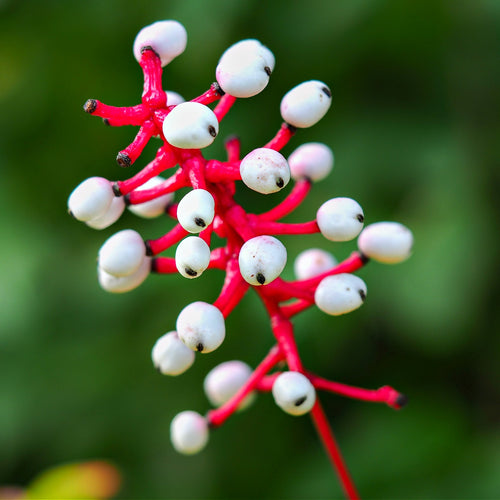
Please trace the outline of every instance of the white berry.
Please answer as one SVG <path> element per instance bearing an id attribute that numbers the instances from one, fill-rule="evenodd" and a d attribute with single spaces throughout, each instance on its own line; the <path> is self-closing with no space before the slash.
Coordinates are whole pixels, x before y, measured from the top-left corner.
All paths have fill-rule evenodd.
<path id="1" fill-rule="evenodd" d="M 288 184 L 290 177 L 290 169 L 286 160 L 280 152 L 267 148 L 259 148 L 252 151 L 243 158 L 240 164 L 240 172 L 242 180 L 247 187 L 265 195 L 279 191 Z"/>
<path id="2" fill-rule="evenodd" d="M 150 273 L 151 267 L 151 259 L 148 257 L 144 257 L 138 269 L 130 275 L 119 277 L 108 273 L 99 267 L 98 268 L 98 280 L 101 287 L 106 291 L 112 293 L 122 293 L 130 291 L 136 288 L 143 283 Z"/>
<path id="3" fill-rule="evenodd" d="M 277 405 L 281 407 L 286 413 L 296 416 L 302 415 L 310 411 L 314 405 L 316 398 L 316 393 L 312 384 L 306 376 L 301 373 L 294 371 L 288 371 L 280 374 L 273 383 L 272 394 Z"/>
<path id="4" fill-rule="evenodd" d="M 68 209 L 72 216 L 81 221 L 89 221 L 101 217 L 106 213 L 115 197 L 113 192 L 111 183 L 107 179 L 100 177 L 92 177 L 85 180 L 76 187 L 70 195 L 68 199 Z"/>
<path id="5" fill-rule="evenodd" d="M 252 369 L 244 362 L 237 360 L 222 363 L 213 368 L 206 376 L 204 380 L 204 391 L 207 397 L 213 406 L 218 407 L 222 405 L 228 401 L 245 385 L 252 373 Z M 239 404 L 239 409 L 243 409 L 253 402 L 255 394 L 251 393 Z"/>
<path id="6" fill-rule="evenodd" d="M 199 301 L 190 304 L 182 310 L 177 319 L 176 328 L 179 337 L 184 344 L 194 351 L 205 353 L 211 352 L 219 347 L 222 343 L 225 337 L 225 324 L 223 315 L 218 308 L 208 303 Z"/>
<path id="7" fill-rule="evenodd" d="M 193 363 L 195 359 L 195 353 L 190 349 L 180 340 L 176 331 L 170 331 L 157 340 L 152 350 L 152 358 L 154 366 L 163 374 L 168 375 L 179 375 L 186 371 Z"/>
<path id="8" fill-rule="evenodd" d="M 333 167 L 334 163 L 334 157 L 333 153 L 329 147 L 321 143 L 314 142 L 304 144 L 295 149 L 289 157 L 288 162 L 291 172 L 292 178 L 295 180 L 307 178 L 313 181 L 319 181 L 323 179 L 329 174 Z"/>
<path id="9" fill-rule="evenodd" d="M 290 90 L 283 98 L 280 106 L 281 116 L 285 122 L 298 128 L 305 128 L 310 127 L 317 123 L 326 113 L 331 105 L 332 95 L 330 90 L 327 85 L 320 81 L 313 80 L 302 83 Z"/>
<path id="10" fill-rule="evenodd" d="M 342 197 L 331 199 L 324 203 L 317 211 L 317 223 L 322 235 L 329 240 L 339 242 L 348 241 L 356 237 L 363 227 L 364 217 L 363 211 L 360 205 L 353 199 Z"/>
<path id="11" fill-rule="evenodd" d="M 99 250 L 98 259 L 98 263 L 99 267 L 108 273 L 118 277 L 127 276 L 134 273 L 140 266 L 144 259 L 146 247 L 142 238 L 139 233 L 131 229 L 127 229 L 118 232 L 106 240 Z"/>
<path id="12" fill-rule="evenodd" d="M 271 51 L 257 40 L 253 39 L 243 40 L 233 45 L 226 50 L 221 57 L 216 69 L 216 77 L 217 81 L 224 92 L 235 97 L 244 98 L 250 97 L 255 95 L 262 91 L 267 85 L 271 74 L 275 65 L 275 58 Z"/>
<path id="13" fill-rule="evenodd" d="M 366 297 L 367 291 L 366 285 L 362 279 L 352 274 L 343 273 L 336 275 L 328 276 L 321 281 L 317 287 L 315 293 L 315 302 L 318 308 L 329 315 L 339 315 L 348 313 L 360 307 L 363 303 Z"/>
<path id="14" fill-rule="evenodd" d="M 175 416 L 171 423 L 170 430 L 171 441 L 174 447 L 179 453 L 191 455 L 199 452 L 206 446 L 209 437 L 207 420 L 198 413 L 193 411 L 183 411 Z"/>
<path id="15" fill-rule="evenodd" d="M 300 253 L 294 261 L 294 270 L 296 277 L 300 280 L 305 280 L 319 275 L 331 269 L 337 265 L 337 262 L 333 255 L 326 251 L 315 248 L 311 248 Z"/>
<path id="16" fill-rule="evenodd" d="M 154 218 L 164 214 L 167 206 L 173 201 L 174 195 L 173 193 L 168 193 L 166 194 L 145 202 L 144 203 L 129 205 L 128 208 L 134 214 L 144 218 Z M 166 180 L 159 176 L 157 176 L 150 179 L 134 190 L 134 192 L 152 189 L 164 182 Z"/>
<path id="17" fill-rule="evenodd" d="M 167 96 L 167 106 L 171 106 L 180 104 L 181 103 L 185 102 L 185 100 L 183 96 L 178 93 L 174 91 L 167 91 L 169 90 L 165 91 Z"/>
<path id="18" fill-rule="evenodd" d="M 262 235 L 253 238 L 245 242 L 240 251 L 239 258 L 239 266 L 241 275 L 249 284 L 258 286 L 270 283 L 280 275 L 285 266 L 287 258 L 286 248 L 279 240 L 274 237 L 266 235 Z"/>
<path id="19" fill-rule="evenodd" d="M 180 274 L 187 278 L 195 278 L 201 275 L 208 266 L 210 261 L 210 248 L 204 240 L 196 236 L 189 236 L 180 242 L 176 249 L 175 258 L 176 266 Z"/>
<path id="20" fill-rule="evenodd" d="M 195 102 L 185 102 L 177 105 L 172 110 L 165 118 L 163 124 L 163 133 L 166 140 L 173 146 L 184 149 L 197 149 L 206 147 L 212 144 L 218 133 L 219 129 L 219 124 L 216 116 L 212 110 L 203 104 Z"/>
<path id="21" fill-rule="evenodd" d="M 90 220 L 85 222 L 87 226 L 91 227 L 98 230 L 106 228 L 110 226 L 119 219 L 125 209 L 125 202 L 123 197 L 117 197 L 115 196 L 112 201 L 110 205 L 105 213 L 99 217 Z"/>
<path id="22" fill-rule="evenodd" d="M 141 29 L 135 39 L 133 46 L 133 52 L 137 61 L 140 62 L 143 48 L 150 47 L 157 53 L 161 60 L 161 65 L 164 66 L 184 51 L 187 43 L 187 33 L 185 29 L 179 22 L 172 20 L 165 20 L 156 22 Z"/>
<path id="23" fill-rule="evenodd" d="M 185 230 L 191 233 L 199 233 L 213 222 L 215 211 L 215 202 L 213 196 L 207 191 L 203 189 L 194 189 L 186 194 L 181 200 L 178 205 L 177 212 L 178 221 Z"/>
<path id="24" fill-rule="evenodd" d="M 378 222 L 368 226 L 360 233 L 358 240 L 358 246 L 361 252 L 366 256 L 383 263 L 392 264 L 398 263 L 404 261 L 410 256 L 413 243 L 413 236 L 411 231 L 402 224 L 395 222 Z"/>

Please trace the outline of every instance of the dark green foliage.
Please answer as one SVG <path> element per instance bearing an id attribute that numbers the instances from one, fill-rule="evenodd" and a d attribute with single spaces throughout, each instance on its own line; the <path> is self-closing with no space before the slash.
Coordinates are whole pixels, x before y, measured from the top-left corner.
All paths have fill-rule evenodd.
<path id="1" fill-rule="evenodd" d="M 131 105 L 139 102 L 142 78 L 132 54 L 132 42 L 140 27 L 162 18 L 179 19 L 188 30 L 188 51 L 165 68 L 164 86 L 191 98 L 209 88 L 219 56 L 231 43 L 246 37 L 258 38 L 275 52 L 277 64 L 268 89 L 254 99 L 239 101 L 222 125 L 220 135 L 240 134 L 244 153 L 265 143 L 280 126 L 279 103 L 284 92 L 304 79 L 322 79 L 333 89 L 333 108 L 315 128 L 300 131 L 284 153 L 309 140 L 327 142 L 335 152 L 336 165 L 329 179 L 314 186 L 312 195 L 293 220 L 309 220 L 323 201 L 334 196 L 352 196 L 363 206 L 367 223 L 395 219 L 413 229 L 416 243 L 411 260 L 395 267 L 371 264 L 359 274 L 368 284 L 368 300 L 359 311 L 336 319 L 312 309 L 296 320 L 297 338 L 307 366 L 325 377 L 373 388 L 389 383 L 409 396 L 409 405 L 401 412 L 324 394 L 322 398 L 361 494 L 367 498 L 496 498 L 500 492 L 499 400 L 498 217 L 499 3 L 495 1 L 354 1 L 260 2 L 256 0 L 142 2 L 89 0 L 82 2 L 0 0 L 0 228 L 0 484 L 26 484 L 38 471 L 63 461 L 106 458 L 118 465 L 126 479 L 119 498 L 329 498 L 341 496 L 339 487 L 307 417 L 294 419 L 281 412 L 267 395 L 260 396 L 255 406 L 212 434 L 208 449 L 193 458 L 176 455 L 169 442 L 169 421 L 179 410 L 208 410 L 202 389 L 203 376 L 218 362 L 239 357 L 254 366 L 271 347 L 272 338 L 263 308 L 255 296 L 247 296 L 227 321 L 228 338 L 218 352 L 198 356 L 193 368 L 179 378 L 160 377 L 148 357 L 155 339 L 174 327 L 177 314 L 190 301 L 216 299 L 223 274 L 209 270 L 198 280 L 152 276 L 139 290 L 116 297 L 99 290 L 95 274 L 95 256 L 103 240 L 120 228 L 131 227 L 153 239 L 172 226 L 170 221 L 143 221 L 127 213 L 117 225 L 97 233 L 66 215 L 66 197 L 81 180 L 94 174 L 114 179 L 132 175 L 116 166 L 115 154 L 129 143 L 136 130 L 108 128 L 81 110 L 86 98 L 97 98 L 111 105 Z M 290 277 L 293 258 L 309 245 L 331 249 L 339 259 L 348 255 L 354 244 L 334 244 L 316 237 L 282 238 L 290 255 L 285 277 Z M 273 205 L 281 195 L 265 197 L 245 190 L 237 198 L 257 211 Z M 150 145 L 138 164 L 144 166 L 155 153 Z M 222 155 L 221 139 L 208 152 L 211 156 Z"/>

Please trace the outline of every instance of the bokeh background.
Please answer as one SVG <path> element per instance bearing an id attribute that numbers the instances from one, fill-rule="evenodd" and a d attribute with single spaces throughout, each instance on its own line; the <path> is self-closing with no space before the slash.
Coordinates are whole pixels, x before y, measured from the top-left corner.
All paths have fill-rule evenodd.
<path id="1" fill-rule="evenodd" d="M 309 199 L 291 220 L 310 220 L 321 203 L 334 196 L 352 196 L 363 206 L 367 221 L 399 220 L 413 229 L 416 241 L 412 258 L 399 266 L 369 265 L 358 274 L 368 283 L 368 301 L 359 311 L 336 319 L 313 309 L 296 318 L 297 339 L 306 365 L 327 378 L 373 388 L 389 383 L 408 395 L 411 403 L 401 412 L 325 394 L 322 399 L 357 485 L 365 498 L 500 499 L 500 348 L 498 302 L 499 60 L 500 2 L 493 0 L 450 1 L 363 0 L 315 1 L 202 0 L 149 2 L 88 0 L 84 2 L 1 0 L 0 15 L 0 484 L 25 485 L 44 469 L 67 461 L 105 459 L 117 465 L 125 479 L 117 499 L 218 498 L 323 499 L 341 497 L 340 489 L 308 418 L 291 418 L 276 408 L 269 395 L 261 395 L 255 405 L 213 433 L 208 448 L 194 458 L 177 455 L 169 443 L 169 423 L 181 409 L 208 410 L 201 383 L 209 368 L 227 359 L 242 359 L 255 367 L 273 342 L 262 304 L 250 293 L 227 321 L 228 338 L 218 352 L 198 357 L 194 367 L 179 378 L 163 378 L 151 367 L 150 350 L 157 337 L 174 327 L 177 314 L 190 301 L 215 299 L 224 277 L 216 270 L 190 282 L 178 276 L 151 276 L 140 289 L 117 297 L 99 289 L 95 274 L 96 253 L 104 240 L 120 228 L 134 228 L 147 238 L 159 237 L 173 224 L 166 220 L 144 221 L 126 213 L 116 225 L 99 233 L 73 220 L 66 214 L 66 198 L 79 181 L 94 174 L 117 180 L 132 175 L 116 166 L 114 155 L 131 141 L 135 130 L 109 128 L 81 111 L 87 97 L 115 105 L 133 105 L 140 99 L 142 78 L 130 48 L 139 28 L 158 19 L 177 19 L 185 25 L 189 38 L 187 51 L 164 70 L 165 87 L 191 98 L 203 92 L 214 79 L 214 67 L 225 48 L 241 38 L 257 37 L 274 51 L 278 64 L 267 89 L 257 97 L 239 101 L 222 125 L 219 139 L 206 154 L 222 158 L 222 136 L 240 134 L 244 153 L 265 143 L 280 126 L 279 101 L 286 90 L 306 79 L 321 79 L 333 88 L 333 108 L 317 126 L 299 132 L 284 153 L 307 141 L 323 141 L 333 148 L 337 162 L 331 177 L 315 186 Z M 285 239 L 290 261 L 284 276 L 291 279 L 293 258 L 306 247 L 321 246 L 342 259 L 355 248 L 355 243 L 335 244 L 310 236 Z M 242 192 L 238 199 L 257 212 L 280 199 Z M 137 163 L 144 166 L 155 152 L 152 144 Z"/>

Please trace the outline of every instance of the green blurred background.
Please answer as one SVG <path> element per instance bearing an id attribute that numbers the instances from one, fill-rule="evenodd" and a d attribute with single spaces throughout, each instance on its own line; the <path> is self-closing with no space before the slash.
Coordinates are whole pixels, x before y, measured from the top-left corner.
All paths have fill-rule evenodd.
<path id="1" fill-rule="evenodd" d="M 81 111 L 86 98 L 97 98 L 111 105 L 134 105 L 140 100 L 142 78 L 130 48 L 139 28 L 158 19 L 177 19 L 185 25 L 189 38 L 187 51 L 164 70 L 165 87 L 191 98 L 203 92 L 213 80 L 217 60 L 228 45 L 244 37 L 257 37 L 274 51 L 278 64 L 267 89 L 254 99 L 240 100 L 222 125 L 220 135 L 241 134 L 244 153 L 265 143 L 280 125 L 279 102 L 286 90 L 306 79 L 320 79 L 331 85 L 334 100 L 330 112 L 316 127 L 300 131 L 283 153 L 288 154 L 300 143 L 314 140 L 328 143 L 337 155 L 333 175 L 315 186 L 309 199 L 291 220 L 310 220 L 321 203 L 334 196 L 352 196 L 363 206 L 367 222 L 399 220 L 413 229 L 416 242 L 411 260 L 394 267 L 372 263 L 358 274 L 368 283 L 368 301 L 358 312 L 335 319 L 313 309 L 296 318 L 297 339 L 306 366 L 328 378 L 372 388 L 389 383 L 408 395 L 411 403 L 401 412 L 325 394 L 322 399 L 357 484 L 364 498 L 500 498 L 498 250 L 499 39 L 500 1 L 458 1 L 352 0 L 330 1 L 173 1 L 153 2 L 87 0 L 83 2 L 2 0 L 0 4 L 0 397 L 0 484 L 27 484 L 40 470 L 65 461 L 104 458 L 116 463 L 125 477 L 119 498 L 149 499 L 242 498 L 323 499 L 341 497 L 340 489 L 308 418 L 291 418 L 276 408 L 269 395 L 213 433 L 208 448 L 194 458 L 176 455 L 169 442 L 169 422 L 181 409 L 208 410 L 202 387 L 203 376 L 215 363 L 240 358 L 255 367 L 273 342 L 262 304 L 250 293 L 227 321 L 228 338 L 218 352 L 198 356 L 194 367 L 179 378 L 163 378 L 151 367 L 150 350 L 157 337 L 174 327 L 177 314 L 190 301 L 215 299 L 224 277 L 216 270 L 190 282 L 178 276 L 151 276 L 141 288 L 126 295 L 110 295 L 99 289 L 95 275 L 95 256 L 103 241 L 120 228 L 135 227 L 146 238 L 158 237 L 172 225 L 171 221 L 143 221 L 127 213 L 116 225 L 98 233 L 73 220 L 66 214 L 66 198 L 79 181 L 96 174 L 113 180 L 133 175 L 117 167 L 114 156 L 132 140 L 135 130 L 109 128 Z M 335 244 L 314 237 L 284 238 L 290 257 L 284 277 L 291 278 L 291 263 L 298 252 L 313 245 L 329 249 L 340 259 L 348 255 L 356 243 Z M 279 198 L 241 193 L 238 199 L 257 212 L 274 204 Z M 151 145 L 137 163 L 143 167 L 155 153 Z M 222 158 L 221 138 L 207 153 Z"/>

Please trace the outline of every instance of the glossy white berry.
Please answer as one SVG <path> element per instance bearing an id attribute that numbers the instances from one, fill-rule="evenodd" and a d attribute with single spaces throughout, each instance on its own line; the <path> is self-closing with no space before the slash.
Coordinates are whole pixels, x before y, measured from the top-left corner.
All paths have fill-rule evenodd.
<path id="1" fill-rule="evenodd" d="M 163 133 L 166 140 L 173 146 L 184 149 L 197 149 L 206 147 L 212 144 L 218 133 L 219 129 L 219 124 L 217 118 L 212 110 L 203 104 L 195 102 L 185 102 L 177 105 L 165 118 L 163 124 Z"/>
<path id="2" fill-rule="evenodd" d="M 348 241 L 356 237 L 363 227 L 364 217 L 363 211 L 360 205 L 353 199 L 342 197 L 331 199 L 324 203 L 317 211 L 317 223 L 322 235 L 329 240 L 339 242 Z"/>
<path id="3" fill-rule="evenodd" d="M 208 266 L 210 261 L 210 248 L 204 240 L 196 236 L 189 236 L 180 242 L 176 249 L 175 258 L 176 266 L 180 274 L 187 278 L 195 278 L 201 275 Z"/>
<path id="4" fill-rule="evenodd" d="M 257 40 L 253 39 L 243 40 L 233 45 L 226 50 L 221 57 L 216 69 L 216 79 L 223 91 L 235 97 L 244 98 L 253 96 L 259 93 L 267 86 L 271 74 L 275 65 L 275 58 L 271 51 Z"/>
<path id="5" fill-rule="evenodd" d="M 167 91 L 169 90 L 165 91 L 167 96 L 167 106 L 177 105 L 181 103 L 185 102 L 185 100 L 183 96 L 178 93 L 174 91 Z"/>
<path id="6" fill-rule="evenodd" d="M 410 256 L 413 243 L 413 236 L 411 231 L 402 224 L 395 222 L 379 222 L 367 226 L 361 233 L 358 239 L 358 246 L 361 252 L 368 257 L 383 263 L 393 264 L 401 262 L 405 260 Z"/>
<path id="7" fill-rule="evenodd" d="M 240 172 L 242 180 L 246 186 L 253 190 L 263 194 L 268 194 L 276 192 L 280 190 L 287 185 L 290 179 L 290 169 L 286 160 L 280 152 L 267 148 L 259 148 L 252 151 L 243 158 L 240 164 Z"/>
<path id="8" fill-rule="evenodd" d="M 252 369 L 244 362 L 236 360 L 221 363 L 212 369 L 207 375 L 204 380 L 204 391 L 207 397 L 213 406 L 218 407 L 230 400 L 248 380 L 252 373 Z M 239 406 L 240 410 L 249 406 L 255 398 L 255 394 L 251 392 L 242 402 Z"/>
<path id="9" fill-rule="evenodd" d="M 134 214 L 144 218 L 154 218 L 164 214 L 167 207 L 173 201 L 174 195 L 173 193 L 168 193 L 146 202 L 138 204 L 129 205 L 128 208 Z M 164 182 L 166 180 L 158 175 L 148 180 L 142 185 L 133 191 L 137 191 L 148 190 L 154 188 Z"/>
<path id="10" fill-rule="evenodd" d="M 110 205 L 104 214 L 99 217 L 85 222 L 86 225 L 94 229 L 98 229 L 98 230 L 106 228 L 110 226 L 120 218 L 125 209 L 125 202 L 123 197 L 117 197 L 115 196 L 112 201 Z"/>
<path id="11" fill-rule="evenodd" d="M 133 290 L 143 283 L 150 273 L 151 267 L 151 259 L 148 257 L 144 257 L 138 269 L 130 275 L 119 277 L 108 273 L 99 267 L 98 268 L 98 280 L 101 287 L 106 291 L 112 293 L 124 293 Z"/>
<path id="12" fill-rule="evenodd" d="M 363 303 L 366 297 L 367 291 L 366 285 L 362 279 L 352 274 L 343 273 L 336 275 L 328 276 L 321 281 L 317 287 L 315 293 L 315 302 L 318 308 L 329 315 L 339 315 L 348 313 L 360 307 Z"/>
<path id="13" fill-rule="evenodd" d="M 198 413 L 193 411 L 183 411 L 175 416 L 171 423 L 170 430 L 171 441 L 175 449 L 180 453 L 189 455 L 194 454 L 200 451 L 206 446 L 209 437 L 207 420 Z"/>
<path id="14" fill-rule="evenodd" d="M 273 383 L 272 394 L 277 405 L 281 407 L 286 413 L 296 416 L 302 415 L 310 411 L 314 405 L 316 398 L 316 393 L 312 384 L 306 376 L 301 373 L 294 371 L 288 371 L 280 374 Z"/>
<path id="15" fill-rule="evenodd" d="M 328 252 L 321 249 L 311 248 L 300 253 L 294 261 L 294 270 L 296 277 L 300 280 L 305 280 L 319 275 L 331 269 L 337 265 L 337 262 L 333 255 Z"/>
<path id="16" fill-rule="evenodd" d="M 320 81 L 314 80 L 310 80 L 302 83 L 290 90 L 283 98 L 280 106 L 281 116 L 285 122 L 298 128 L 305 128 L 310 127 L 317 123 L 326 113 L 331 105 L 332 95 L 330 90 L 327 85 Z"/>
<path id="17" fill-rule="evenodd" d="M 221 345 L 225 337 L 225 324 L 223 315 L 218 308 L 208 303 L 199 301 L 190 304 L 183 309 L 177 318 L 176 327 L 179 337 L 184 344 L 194 351 L 205 353 L 211 352 Z"/>
<path id="18" fill-rule="evenodd" d="M 253 238 L 245 242 L 241 248 L 239 256 L 239 266 L 241 275 L 249 284 L 258 286 L 270 283 L 280 275 L 285 266 L 287 258 L 286 248 L 279 240 L 274 237 L 266 235 L 262 235 Z"/>
<path id="19" fill-rule="evenodd" d="M 191 233 L 198 233 L 212 223 L 215 212 L 215 204 L 213 196 L 207 191 L 203 189 L 194 189 L 186 194 L 181 200 L 178 205 L 177 212 L 178 221 L 185 230 Z"/>
<path id="20" fill-rule="evenodd" d="M 295 149 L 289 157 L 288 162 L 291 172 L 292 178 L 295 180 L 307 178 L 313 181 L 319 181 L 323 179 L 329 174 L 333 167 L 334 163 L 334 157 L 333 153 L 329 147 L 321 143 L 314 142 L 304 144 Z"/>
<path id="21" fill-rule="evenodd" d="M 162 66 L 166 65 L 185 50 L 187 42 L 187 33 L 184 27 L 179 22 L 172 20 L 165 20 L 156 22 L 141 29 L 135 39 L 133 46 L 133 52 L 137 61 L 140 62 L 142 49 L 146 47 L 151 47 L 160 57 Z"/>
<path id="22" fill-rule="evenodd" d="M 89 221 L 101 217 L 106 213 L 115 197 L 113 192 L 111 183 L 107 179 L 100 177 L 92 177 L 85 180 L 76 187 L 70 195 L 68 199 L 68 210 L 72 216 L 81 221 Z"/>
<path id="23" fill-rule="evenodd" d="M 170 331 L 157 340 L 152 350 L 152 360 L 154 365 L 162 374 L 175 376 L 183 373 L 192 365 L 195 359 L 195 353 L 190 349 L 180 340 L 176 331 Z"/>
<path id="24" fill-rule="evenodd" d="M 98 259 L 98 266 L 103 270 L 112 275 L 119 277 L 127 276 L 133 274 L 141 265 L 145 257 L 145 252 L 146 248 L 143 240 L 139 233 L 130 229 L 119 231 L 109 238 L 108 238 L 99 250 Z"/>

